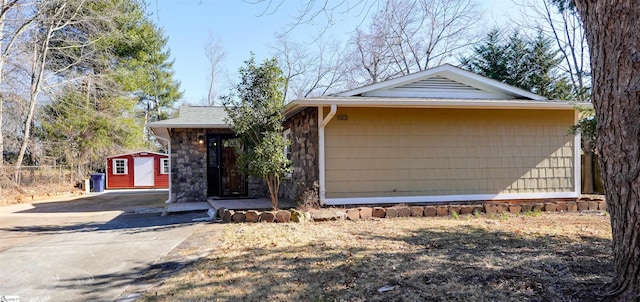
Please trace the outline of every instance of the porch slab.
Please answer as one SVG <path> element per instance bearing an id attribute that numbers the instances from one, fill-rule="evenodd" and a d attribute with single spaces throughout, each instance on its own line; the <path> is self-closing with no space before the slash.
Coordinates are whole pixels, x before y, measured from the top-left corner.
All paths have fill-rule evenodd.
<path id="1" fill-rule="evenodd" d="M 171 203 L 166 205 L 165 212 L 168 213 L 185 212 L 204 211 L 208 211 L 212 207 L 206 202 L 184 202 L 180 203 Z"/>
<path id="2" fill-rule="evenodd" d="M 257 198 L 235 199 L 218 199 L 208 198 L 208 204 L 216 211 L 221 208 L 224 208 L 232 210 L 272 210 L 271 200 L 267 198 Z M 278 205 L 279 209 L 286 209 L 295 208 L 296 206 L 295 202 L 288 200 L 279 200 Z"/>

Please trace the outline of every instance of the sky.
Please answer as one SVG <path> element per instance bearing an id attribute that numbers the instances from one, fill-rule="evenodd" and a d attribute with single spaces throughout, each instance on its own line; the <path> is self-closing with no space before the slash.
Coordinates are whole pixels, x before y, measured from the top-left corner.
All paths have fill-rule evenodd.
<path id="1" fill-rule="evenodd" d="M 174 63 L 175 79 L 181 83 L 183 98 L 180 103 L 194 105 L 202 105 L 208 90 L 207 76 L 210 69 L 205 53 L 205 47 L 211 36 L 216 37 L 221 43 L 226 55 L 221 67 L 222 76 L 219 81 L 230 84 L 238 79 L 238 70 L 250 56 L 251 52 L 255 53 L 257 62 L 274 55 L 275 34 L 292 29 L 291 25 L 301 6 L 307 0 L 273 0 L 275 4 L 282 3 L 278 8 L 268 10 L 266 4 L 249 4 L 257 0 L 158 0 L 149 2 L 148 11 L 153 22 L 163 29 L 168 39 L 168 46 Z M 519 11 L 510 0 L 476 0 L 485 11 L 485 18 L 489 26 L 502 23 L 508 17 Z M 354 28 L 363 22 L 363 18 L 353 11 L 351 14 L 335 16 L 335 23 L 325 34 L 333 38 L 345 41 Z M 324 26 L 318 25 L 307 24 L 293 27 L 290 34 L 301 42 L 308 42 Z"/>

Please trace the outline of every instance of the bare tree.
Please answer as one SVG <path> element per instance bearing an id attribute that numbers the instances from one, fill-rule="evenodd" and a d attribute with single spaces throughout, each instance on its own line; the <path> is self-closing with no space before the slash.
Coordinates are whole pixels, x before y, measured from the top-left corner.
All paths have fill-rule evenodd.
<path id="1" fill-rule="evenodd" d="M 325 95 L 331 92 L 344 89 L 346 85 L 346 70 L 348 69 L 343 52 L 344 47 L 341 47 L 338 42 L 332 41 L 316 40 L 309 48 L 302 44 L 296 43 L 288 39 L 287 36 L 279 35 L 277 44 L 274 48 L 280 69 L 282 70 L 285 78 L 285 100 L 299 98 Z"/>
<path id="2" fill-rule="evenodd" d="M 54 12 L 48 17 L 40 18 L 36 23 L 40 26 L 36 26 L 31 34 L 32 42 L 26 46 L 32 48 L 30 62 L 30 71 L 29 96 L 27 109 L 24 124 L 22 142 L 15 165 L 17 174 L 23 161 L 31 136 L 32 123 L 35 112 L 36 104 L 43 87 L 44 77 L 47 65 L 47 57 L 51 48 L 50 43 L 55 32 L 61 30 L 71 23 L 71 19 L 64 21 L 61 17 L 69 7 L 65 2 L 58 6 L 54 4 L 52 8 Z M 37 9 L 39 11 L 52 3 L 43 2 L 38 5 Z M 76 15 L 80 7 L 70 8 L 73 10 L 72 15 Z"/>
<path id="3" fill-rule="evenodd" d="M 30 15 L 24 14 L 25 6 L 30 6 L 30 2 L 18 0 L 0 0 L 0 86 L 4 86 L 5 71 L 5 67 L 9 57 L 12 53 L 17 41 L 22 38 L 24 31 L 34 21 L 34 16 Z M 5 132 L 3 128 L 5 111 L 4 111 L 6 95 L 0 92 L 0 178 L 5 178 L 4 159 L 5 144 L 4 140 Z M 2 196 L 2 188 L 0 185 L 0 199 Z"/>
<path id="4" fill-rule="evenodd" d="M 342 20 L 349 19 L 359 19 L 363 21 L 373 12 L 378 9 L 381 1 L 377 0 L 359 0 L 355 1 L 333 0 L 327 0 L 317 1 L 301 1 L 296 15 L 294 15 L 288 29 L 285 34 L 297 27 L 306 24 L 318 25 L 321 29 L 319 36 L 322 36 L 328 28 Z M 258 5 L 263 7 L 262 15 L 269 15 L 274 13 L 285 4 L 285 0 L 242 0 L 245 2 L 254 5 Z"/>
<path id="5" fill-rule="evenodd" d="M 536 27 L 540 29 L 546 35 L 552 37 L 563 58 L 564 62 L 560 67 L 568 77 L 575 90 L 575 97 L 577 102 L 588 102 L 591 82 L 589 55 L 588 47 L 583 25 L 582 20 L 579 15 L 569 9 L 564 9 L 556 3 L 558 0 L 521 0 L 520 4 L 522 7 L 521 13 L 526 17 L 527 22 L 535 22 Z M 518 24 L 527 25 L 522 22 L 514 21 Z"/>
<path id="6" fill-rule="evenodd" d="M 565 7 L 556 0 L 520 0 L 521 14 L 527 17 L 524 22 L 514 21 L 525 26 L 531 26 L 523 22 L 533 23 L 543 33 L 553 39 L 563 59 L 563 63 L 560 68 L 570 81 L 574 100 L 580 102 L 585 102 L 589 101 L 591 81 L 589 54 L 587 42 L 582 20 L 574 11 Z M 595 130 L 595 126 L 589 124 L 595 121 L 590 117 L 580 122 L 580 130 L 582 134 L 582 144 L 585 164 L 583 169 L 584 181 L 582 188 L 584 192 L 594 192 L 593 171 L 592 165 L 594 157 L 595 145 L 595 133 L 588 133 L 587 130 Z"/>
<path id="7" fill-rule="evenodd" d="M 363 79 L 357 80 L 361 73 L 364 78 L 369 80 L 364 82 L 374 83 L 385 80 L 396 75 L 389 63 L 393 58 L 391 49 L 387 47 L 389 38 L 387 34 L 384 30 L 384 26 L 374 25 L 370 29 L 370 33 L 366 33 L 359 29 L 356 31 L 355 36 L 351 39 L 356 48 L 352 55 L 357 63 L 352 70 L 353 74 L 352 77 L 358 82 L 363 82 Z"/>
<path id="8" fill-rule="evenodd" d="M 225 59 L 226 55 L 223 47 L 222 42 L 219 38 L 214 36 L 210 31 L 209 33 L 209 37 L 204 49 L 209 65 L 208 83 L 207 106 L 214 106 L 218 93 L 219 87 L 218 82 L 220 79 L 220 75 L 222 71 L 220 67 L 221 62 Z"/>
<path id="9" fill-rule="evenodd" d="M 355 83 L 359 85 L 376 82 L 426 69 L 450 61 L 454 61 L 451 55 L 476 41 L 473 31 L 481 19 L 481 12 L 473 0 L 395 0 L 383 1 L 375 0 L 341 1 L 326 0 L 322 1 L 303 1 L 289 28 L 289 32 L 299 25 L 310 24 L 324 26 L 319 35 L 321 38 L 327 28 L 343 19 L 350 18 L 359 18 L 363 21 L 370 19 L 369 25 L 365 28 L 356 28 L 350 41 L 353 46 L 350 53 L 342 56 L 350 58 L 351 64 L 347 76 L 351 86 Z M 263 7 L 263 14 L 274 14 L 285 2 L 281 0 L 244 0 L 245 2 Z"/>
<path id="10" fill-rule="evenodd" d="M 96 54 L 93 47 L 103 38 L 96 33 L 110 32 L 108 28 L 113 16 L 105 15 L 103 11 L 94 10 L 86 0 L 65 1 L 61 0 L 39 1 L 35 8 L 38 13 L 33 24 L 29 29 L 29 40 L 20 44 L 31 52 L 30 58 L 23 61 L 28 65 L 26 78 L 29 79 L 27 102 L 21 144 L 15 166 L 17 172 L 20 168 L 32 137 L 32 130 L 36 106 L 43 92 L 70 82 L 94 79 L 90 74 L 85 74 L 88 66 L 98 69 L 104 58 Z M 91 80 L 85 81 L 87 94 L 93 91 Z M 62 81 L 62 74 L 66 75 Z"/>
<path id="11" fill-rule="evenodd" d="M 480 12 L 476 4 L 471 0 L 389 0 L 380 11 L 371 16 L 370 23 L 366 31 L 357 29 L 352 39 L 355 49 L 355 53 L 368 76 L 366 83 L 377 82 L 401 75 L 405 75 L 429 68 L 451 60 L 452 54 L 474 42 L 473 30 L 478 23 Z"/>

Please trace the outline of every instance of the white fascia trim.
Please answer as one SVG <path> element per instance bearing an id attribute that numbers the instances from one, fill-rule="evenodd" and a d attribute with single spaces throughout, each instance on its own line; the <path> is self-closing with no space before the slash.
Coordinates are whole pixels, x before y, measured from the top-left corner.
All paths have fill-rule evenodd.
<path id="1" fill-rule="evenodd" d="M 551 192 L 547 193 L 520 193 L 498 194 L 483 194 L 461 195 L 449 195 L 427 196 L 408 196 L 386 197 L 338 198 L 329 198 L 325 199 L 325 205 L 344 205 L 367 204 L 407 203 L 431 203 L 442 202 L 465 201 L 478 201 L 524 199 L 538 199 L 561 198 L 577 198 L 580 194 L 573 192 Z"/>
<path id="2" fill-rule="evenodd" d="M 464 109 L 539 109 L 562 110 L 576 110 L 573 104 L 566 102 L 526 101 L 497 100 L 477 99 L 470 100 L 458 99 L 425 99 L 370 97 L 363 97 L 359 98 L 353 97 L 341 99 L 339 98 L 324 98 L 302 99 L 294 102 L 300 106 L 327 106 L 334 104 L 344 107 L 372 107 L 409 108 L 441 108 Z"/>

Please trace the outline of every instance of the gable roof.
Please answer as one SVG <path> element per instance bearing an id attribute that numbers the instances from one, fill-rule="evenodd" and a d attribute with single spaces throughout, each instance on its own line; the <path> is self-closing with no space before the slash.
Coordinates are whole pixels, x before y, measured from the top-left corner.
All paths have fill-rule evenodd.
<path id="1" fill-rule="evenodd" d="M 179 108 L 178 118 L 170 119 L 154 122 L 148 124 L 149 129 L 153 132 L 155 136 L 160 138 L 169 139 L 169 129 L 178 128 L 206 128 L 229 129 L 230 125 L 226 121 L 228 116 L 223 106 L 184 106 Z"/>
<path id="2" fill-rule="evenodd" d="M 544 97 L 530 92 L 462 69 L 449 64 L 445 64 L 436 67 L 411 74 L 336 94 L 336 96 L 354 96 L 387 97 L 445 98 L 464 99 L 520 99 L 541 101 L 548 100 Z"/>
<path id="3" fill-rule="evenodd" d="M 293 100 L 284 107 L 286 119 L 307 107 L 336 105 L 340 107 L 373 107 L 396 108 L 465 108 L 488 109 L 536 109 L 559 110 L 576 110 L 573 103 L 560 100 L 550 100 L 542 96 L 530 92 L 462 69 L 449 64 L 443 65 L 397 78 L 332 95 L 326 96 Z"/>

